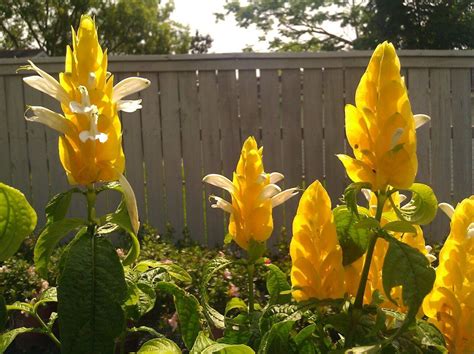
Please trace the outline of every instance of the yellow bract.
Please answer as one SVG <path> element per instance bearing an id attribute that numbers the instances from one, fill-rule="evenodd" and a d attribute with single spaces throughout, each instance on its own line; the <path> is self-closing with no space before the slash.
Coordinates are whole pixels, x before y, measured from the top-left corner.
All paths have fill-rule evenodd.
<path id="1" fill-rule="evenodd" d="M 429 318 L 444 335 L 450 353 L 470 353 L 474 351 L 474 196 L 462 201 L 456 208 L 451 220 L 451 231 L 439 255 L 439 265 L 436 271 L 436 279 L 432 292 L 424 299 L 423 310 Z"/>
<path id="2" fill-rule="evenodd" d="M 346 105 L 345 112 L 346 136 L 356 158 L 345 155 L 338 155 L 351 179 L 355 182 L 369 182 L 373 191 L 383 190 L 389 185 L 398 188 L 405 189 L 410 187 L 414 181 L 417 171 L 415 120 L 413 116 L 404 81 L 400 74 L 400 63 L 392 44 L 385 42 L 377 47 L 373 54 L 366 71 L 362 77 L 357 89 L 355 98 L 356 106 Z"/>
<path id="3" fill-rule="evenodd" d="M 326 191 L 319 181 L 315 181 L 306 189 L 301 198 L 296 215 L 293 221 L 293 236 L 290 246 L 290 253 L 292 261 L 291 276 L 293 291 L 293 297 L 298 301 L 310 299 L 341 298 L 344 293 L 344 269 L 342 263 L 342 250 L 338 242 L 336 230 L 331 209 L 331 201 Z"/>
<path id="4" fill-rule="evenodd" d="M 227 190 L 232 195 L 232 204 L 217 196 L 210 196 L 215 202 L 212 207 L 222 209 L 230 214 L 229 233 L 237 244 L 243 249 L 248 250 L 250 239 L 259 242 L 264 242 L 269 238 L 273 230 L 272 208 L 283 203 L 297 193 L 296 188 L 292 188 L 282 191 L 275 183 L 283 179 L 283 175 L 279 173 L 265 173 L 262 159 L 263 147 L 259 148 L 254 137 L 249 137 L 244 143 L 236 170 L 231 181 L 225 177 L 217 174 L 211 174 L 204 177 L 203 181 Z"/>

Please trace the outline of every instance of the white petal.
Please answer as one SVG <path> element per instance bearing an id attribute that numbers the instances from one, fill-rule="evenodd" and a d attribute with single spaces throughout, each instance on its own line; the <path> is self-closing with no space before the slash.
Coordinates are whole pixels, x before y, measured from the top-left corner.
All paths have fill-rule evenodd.
<path id="1" fill-rule="evenodd" d="M 209 197 L 211 201 L 215 201 L 215 204 L 211 204 L 211 207 L 214 208 L 219 208 L 229 213 L 233 213 L 235 211 L 234 210 L 231 204 L 222 198 L 217 196 L 212 195 Z"/>
<path id="2" fill-rule="evenodd" d="M 453 206 L 447 203 L 439 203 L 438 207 L 451 219 L 454 213 L 454 209 Z"/>
<path id="3" fill-rule="evenodd" d="M 401 205 L 407 198 L 407 196 L 402 194 L 399 194 L 399 204 Z"/>
<path id="4" fill-rule="evenodd" d="M 270 175 L 270 183 L 274 184 L 284 179 L 284 175 L 278 172 L 272 172 Z"/>
<path id="5" fill-rule="evenodd" d="M 38 106 L 30 106 L 25 113 L 25 119 L 29 121 L 41 123 L 63 134 L 68 134 L 71 130 L 71 123 L 62 115 L 52 111 L 44 107 Z M 30 109 L 33 113 L 33 116 L 28 117 L 26 114 Z"/>
<path id="6" fill-rule="evenodd" d="M 267 178 L 267 174 L 265 173 L 261 173 L 257 178 L 257 183 L 259 183 L 259 184 L 264 182 L 264 180 L 265 182 Z"/>
<path id="7" fill-rule="evenodd" d="M 100 143 L 105 143 L 108 139 L 108 135 L 104 133 L 100 133 L 96 134 L 90 132 L 92 131 L 83 131 L 79 133 L 79 137 L 82 142 L 84 143 L 88 140 L 93 140 L 91 141 L 99 140 Z"/>
<path id="8" fill-rule="evenodd" d="M 142 90 L 146 88 L 150 85 L 150 81 L 148 79 L 137 77 L 130 77 L 121 81 L 113 87 L 113 101 L 116 102 L 120 101 L 124 97 Z"/>
<path id="9" fill-rule="evenodd" d="M 370 202 L 371 196 L 371 191 L 368 189 L 363 188 L 362 190 L 361 190 L 364 196 L 368 202 Z"/>
<path id="10" fill-rule="evenodd" d="M 28 61 L 30 65 L 19 69 L 32 70 L 39 74 L 39 76 L 32 76 L 23 78 L 23 81 L 30 86 L 38 90 L 47 94 L 61 102 L 61 103 L 68 104 L 70 100 L 69 96 L 56 79 L 35 65 L 32 61 Z"/>
<path id="11" fill-rule="evenodd" d="M 275 207 L 283 203 L 292 197 L 298 194 L 298 188 L 294 187 L 296 188 L 291 188 L 283 191 L 279 193 L 272 198 L 272 207 Z"/>
<path id="12" fill-rule="evenodd" d="M 279 193 L 281 192 L 281 188 L 278 186 L 274 184 L 269 184 L 265 186 L 259 196 L 259 200 L 262 201 L 273 197 Z"/>
<path id="13" fill-rule="evenodd" d="M 142 108 L 141 104 L 142 100 L 140 99 L 138 100 L 121 100 L 117 102 L 117 111 L 122 111 L 130 113 L 134 112 L 137 110 Z"/>
<path id="14" fill-rule="evenodd" d="M 137 204 L 136 200 L 135 195 L 131 186 L 123 174 L 119 174 L 119 182 L 122 188 L 126 206 L 127 208 L 131 223 L 134 232 L 137 234 L 139 229 L 140 224 L 138 218 L 138 213 Z"/>
<path id="15" fill-rule="evenodd" d="M 417 129 L 425 124 L 430 121 L 431 118 L 427 115 L 423 114 L 416 114 L 415 116 L 414 114 L 415 125 L 415 129 Z"/>
<path id="16" fill-rule="evenodd" d="M 404 132 L 404 129 L 402 128 L 397 128 L 393 134 L 392 137 L 391 145 L 391 149 L 393 149 L 398 143 L 401 137 Z"/>
<path id="17" fill-rule="evenodd" d="M 213 185 L 228 191 L 232 194 L 234 192 L 234 188 L 233 183 L 229 179 L 224 176 L 217 174 L 208 174 L 210 175 L 206 175 L 203 179 L 203 182 Z"/>
<path id="18" fill-rule="evenodd" d="M 425 255 L 427 259 L 428 259 L 430 263 L 433 263 L 437 259 L 435 255 L 431 254 L 430 255 L 429 253 Z"/>
<path id="19" fill-rule="evenodd" d="M 467 238 L 469 239 L 474 238 L 474 222 L 473 222 L 468 226 L 467 233 Z"/>

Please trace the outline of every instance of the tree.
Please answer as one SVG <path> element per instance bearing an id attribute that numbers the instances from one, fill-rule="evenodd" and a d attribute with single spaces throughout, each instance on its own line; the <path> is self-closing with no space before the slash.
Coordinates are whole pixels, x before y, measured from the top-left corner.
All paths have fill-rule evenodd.
<path id="1" fill-rule="evenodd" d="M 374 49 L 377 43 L 390 39 L 398 49 L 429 49 L 474 48 L 474 4 L 472 0 L 249 0 L 245 6 L 238 0 L 231 0 L 224 5 L 224 13 L 215 14 L 218 20 L 223 20 L 226 16 L 233 15 L 239 26 L 245 28 L 254 25 L 263 32 L 262 41 L 270 38 L 269 45 L 270 49 L 287 51 L 333 50 L 353 48 L 358 49 Z M 345 30 L 349 30 L 350 35 L 342 34 L 335 23 Z"/>
<path id="2" fill-rule="evenodd" d="M 193 40 L 197 43 L 205 36 L 197 37 L 191 36 L 189 28 L 170 19 L 174 6 L 173 0 L 162 4 L 160 0 L 2 0 L 0 4 L 0 46 L 6 49 L 16 49 L 37 48 L 41 49 L 49 55 L 64 55 L 66 47 L 70 42 L 71 26 L 77 28 L 82 14 L 87 13 L 95 15 L 101 42 L 113 54 L 162 54 L 187 53 L 192 50 L 207 51 L 211 45 L 197 49 L 192 46 Z"/>

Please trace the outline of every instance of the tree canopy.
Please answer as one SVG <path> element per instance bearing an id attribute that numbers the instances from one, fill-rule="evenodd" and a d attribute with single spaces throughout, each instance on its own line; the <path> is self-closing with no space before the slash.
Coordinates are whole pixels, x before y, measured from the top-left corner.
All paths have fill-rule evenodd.
<path id="1" fill-rule="evenodd" d="M 262 31 L 261 40 L 268 40 L 270 49 L 288 51 L 332 50 L 343 49 L 373 49 L 379 43 L 385 40 L 391 41 L 398 49 L 459 49 L 474 48 L 474 2 L 470 0 L 309 0 L 250 0 L 244 3 L 239 0 L 228 0 L 224 7 L 224 12 L 216 14 L 217 20 L 224 20 L 226 16 L 234 16 L 239 26 L 245 28 L 253 26 Z M 336 23 L 344 30 L 338 30 Z"/>
<path id="2" fill-rule="evenodd" d="M 65 55 L 66 45 L 70 43 L 71 27 L 77 28 L 82 14 L 87 13 L 94 15 L 98 26 L 101 43 L 113 54 L 160 54 L 197 52 L 202 53 L 207 52 L 212 43 L 212 37 L 203 35 L 198 32 L 193 36 L 188 27 L 169 19 L 174 9 L 173 0 L 163 3 L 159 0 L 5 0 L 1 0 L 0 5 L 0 47 L 7 49 L 22 49 L 37 48 L 41 49 L 49 55 Z"/>

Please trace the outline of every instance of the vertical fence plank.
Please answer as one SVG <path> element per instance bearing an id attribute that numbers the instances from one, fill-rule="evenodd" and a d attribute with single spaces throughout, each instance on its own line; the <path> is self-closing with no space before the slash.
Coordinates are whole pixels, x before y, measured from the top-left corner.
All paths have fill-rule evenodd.
<path id="1" fill-rule="evenodd" d="M 7 184 L 11 184 L 11 179 L 10 146 L 8 132 L 7 109 L 7 94 L 4 76 L 0 76 L 0 162 L 1 166 L 0 171 L 0 181 Z M 10 104 L 14 104 L 14 102 L 10 102 Z"/>
<path id="2" fill-rule="evenodd" d="M 241 144 L 240 135 L 240 124 L 238 115 L 237 86 L 236 75 L 235 70 L 218 71 L 218 105 L 221 128 L 222 159 L 223 167 L 223 174 L 227 177 L 231 179 L 239 158 Z"/>
<path id="3" fill-rule="evenodd" d="M 142 131 L 141 114 L 140 109 L 132 113 L 122 112 L 123 134 L 123 142 L 126 165 L 126 176 L 134 191 L 136 197 L 139 214 L 142 218 L 146 220 L 147 210 L 146 212 L 145 197 L 144 174 L 142 142 Z M 120 74 L 120 80 L 137 75 L 136 73 L 127 73 L 125 74 Z M 126 97 L 126 99 L 139 99 L 138 93 Z"/>
<path id="4" fill-rule="evenodd" d="M 325 170 L 325 185 L 334 205 L 341 196 L 345 187 L 344 167 L 335 155 L 344 152 L 344 107 L 343 84 L 343 73 L 342 69 L 325 69 L 323 74 L 324 90 L 324 118 Z"/>
<path id="5" fill-rule="evenodd" d="M 239 94 L 240 110 L 241 132 L 242 141 L 244 141 L 250 136 L 254 136 L 257 140 L 258 143 L 260 139 L 259 132 L 260 124 L 258 108 L 258 95 L 257 84 L 256 69 L 251 70 L 239 70 Z"/>
<path id="6" fill-rule="evenodd" d="M 217 85 L 215 71 L 199 71 L 199 98 L 201 117 L 202 138 L 203 160 L 203 167 L 204 175 L 212 173 L 221 173 L 219 130 L 218 104 Z M 207 242 L 209 246 L 214 246 L 218 244 L 222 244 L 224 235 L 224 212 L 218 209 L 214 209 L 210 207 L 210 203 L 207 199 L 210 194 L 222 193 L 213 187 L 206 185 L 205 189 L 206 203 L 206 218 Z"/>
<path id="7" fill-rule="evenodd" d="M 261 70 L 260 79 L 261 112 L 263 144 L 264 148 L 263 153 L 265 168 L 267 172 L 278 172 L 283 173 L 282 151 L 281 140 L 280 94 L 280 84 L 278 70 Z M 269 246 L 273 246 L 281 236 L 284 224 L 284 207 L 280 206 L 273 210 L 273 216 L 274 230 L 273 235 L 269 240 Z"/>
<path id="8" fill-rule="evenodd" d="M 28 146 L 29 157 L 31 172 L 32 204 L 38 215 L 38 226 L 42 227 L 46 221 L 43 211 L 48 201 L 49 193 L 49 183 L 46 138 L 45 126 L 39 123 L 27 122 Z M 27 85 L 23 85 L 24 92 L 25 104 L 33 106 L 41 106 L 42 102 L 41 93 Z"/>
<path id="9" fill-rule="evenodd" d="M 283 132 L 282 151 L 283 169 L 285 176 L 285 188 L 292 187 L 301 187 L 302 183 L 302 149 L 301 142 L 302 138 L 301 133 L 301 73 L 299 69 L 292 70 L 282 70 L 282 124 Z M 298 202 L 298 198 L 291 198 L 285 205 L 285 222 L 287 234 L 291 234 L 292 221 L 296 213 Z"/>
<path id="10" fill-rule="evenodd" d="M 158 73 L 148 72 L 142 74 L 145 78 L 149 79 L 151 83 L 149 88 L 139 93 L 142 100 L 142 108 L 141 112 L 142 120 L 142 126 L 143 148 L 146 177 L 146 188 L 147 218 L 149 223 L 161 233 L 165 232 L 164 188 L 163 181 L 164 175 L 161 130 L 160 107 L 159 98 Z"/>
<path id="11" fill-rule="evenodd" d="M 184 224 L 183 193 L 182 168 L 179 111 L 178 80 L 176 72 L 167 72 L 159 75 L 160 100 L 162 128 L 163 148 L 164 169 L 166 196 L 166 220 L 172 226 L 175 231 L 175 239 L 181 239 Z"/>
<path id="12" fill-rule="evenodd" d="M 181 118 L 182 134 L 183 163 L 185 180 L 186 222 L 190 237 L 201 244 L 205 244 L 204 231 L 204 221 L 202 173 L 202 163 L 200 133 L 200 128 L 197 83 L 197 76 L 194 70 L 189 72 L 182 72 L 178 73 L 180 104 L 181 108 L 180 113 Z"/>
<path id="13" fill-rule="evenodd" d="M 21 76 L 8 76 L 5 80 L 7 107 L 7 114 L 10 143 L 10 151 L 11 171 L 12 179 L 11 183 L 13 187 L 17 188 L 21 191 L 30 199 L 31 197 L 27 139 L 26 132 L 26 123 L 24 119 L 24 113 L 23 84 Z"/>
<path id="14" fill-rule="evenodd" d="M 412 108 L 413 114 L 425 114 L 430 115 L 429 73 L 428 69 L 422 68 L 410 68 L 408 72 L 408 83 L 409 96 Z M 430 121 L 423 126 L 416 130 L 417 140 L 418 171 L 416 180 L 421 183 L 430 184 L 430 158 L 431 160 L 430 151 Z"/>
<path id="15" fill-rule="evenodd" d="M 457 203 L 472 194 L 471 171 L 472 173 L 472 154 L 471 101 L 470 92 L 471 86 L 470 69 L 451 69 L 452 99 L 453 147 L 453 164 L 454 172 L 453 177 L 454 181 L 453 202 Z"/>
<path id="16" fill-rule="evenodd" d="M 431 99 L 431 120 L 432 132 L 431 136 L 432 152 L 432 186 L 439 202 L 446 202 L 451 203 L 451 156 L 450 152 L 451 138 L 451 106 L 450 83 L 450 73 L 449 69 L 432 69 L 430 73 Z M 432 235 L 434 241 L 441 241 L 448 235 L 449 227 L 449 219 L 440 211 L 433 222 L 431 229 L 436 230 L 436 234 Z"/>

